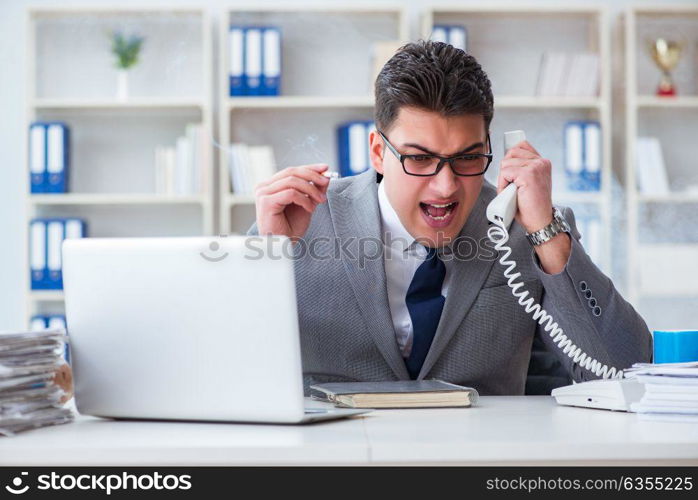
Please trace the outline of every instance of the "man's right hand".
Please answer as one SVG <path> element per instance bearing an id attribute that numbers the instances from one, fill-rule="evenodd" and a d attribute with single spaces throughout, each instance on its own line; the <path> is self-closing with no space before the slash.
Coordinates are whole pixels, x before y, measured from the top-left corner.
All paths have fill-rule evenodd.
<path id="1" fill-rule="evenodd" d="M 260 235 L 285 235 L 295 241 L 303 237 L 309 226 L 312 214 L 317 205 L 326 201 L 326 194 L 330 179 L 322 175 L 329 167 L 325 164 L 313 164 L 301 166 L 285 168 L 266 181 L 256 186 L 255 193 L 257 226 Z"/>

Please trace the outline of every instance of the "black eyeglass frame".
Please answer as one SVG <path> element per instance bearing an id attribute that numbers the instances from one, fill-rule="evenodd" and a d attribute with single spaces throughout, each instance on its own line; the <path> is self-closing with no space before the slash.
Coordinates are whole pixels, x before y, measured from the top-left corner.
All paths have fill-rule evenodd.
<path id="1" fill-rule="evenodd" d="M 449 157 L 445 157 L 429 153 L 409 155 L 401 154 L 389 141 L 382 131 L 376 130 L 385 142 L 388 148 L 396 157 L 400 162 L 404 172 L 408 175 L 423 177 L 436 176 L 447 162 L 450 166 L 454 175 L 464 177 L 472 177 L 484 175 L 488 169 L 493 159 L 493 156 L 489 132 L 487 135 L 487 145 L 490 153 L 474 153 L 462 154 Z M 430 174 L 417 174 L 408 172 L 404 163 L 405 159 L 425 156 L 438 158 L 439 162 L 436 167 L 434 172 Z M 452 161 L 458 159 L 471 159 L 475 157 L 480 158 L 487 158 L 487 163 L 482 172 L 474 174 L 459 174 L 453 168 Z"/>

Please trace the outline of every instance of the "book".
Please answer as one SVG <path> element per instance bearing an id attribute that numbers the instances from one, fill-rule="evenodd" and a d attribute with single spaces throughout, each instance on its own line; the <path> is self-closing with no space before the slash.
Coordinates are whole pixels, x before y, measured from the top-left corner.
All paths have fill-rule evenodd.
<path id="1" fill-rule="evenodd" d="M 174 146 L 164 146 L 160 145 L 155 148 L 154 189 L 156 194 L 168 196 L 204 194 L 207 190 L 208 182 L 208 175 L 206 167 L 209 161 L 208 150 L 206 142 L 206 131 L 201 123 L 188 123 L 185 127 L 184 135 L 177 138 Z"/>
<path id="2" fill-rule="evenodd" d="M 598 54 L 590 52 L 570 53 L 548 51 L 542 54 L 536 88 L 536 96 L 590 97 L 598 96 L 600 75 Z"/>
<path id="3" fill-rule="evenodd" d="M 636 146 L 637 165 L 636 163 L 638 187 L 643 194 L 662 195 L 667 195 L 670 191 L 669 183 L 660 141 L 655 137 L 637 137 Z"/>
<path id="4" fill-rule="evenodd" d="M 276 172 L 276 163 L 272 147 L 267 145 L 255 146 L 250 146 L 244 143 L 231 143 L 229 151 L 229 171 L 231 184 L 230 188 L 232 193 L 243 195 L 253 194 L 256 186 L 260 183 L 272 177 Z"/>
<path id="5" fill-rule="evenodd" d="M 468 407 L 476 404 L 479 396 L 475 389 L 457 385 L 438 380 L 421 380 L 417 381 L 354 382 L 329 383 L 310 385 L 311 397 L 331 402 L 340 407 L 385 409 L 390 408 L 420 408 L 443 407 Z"/>

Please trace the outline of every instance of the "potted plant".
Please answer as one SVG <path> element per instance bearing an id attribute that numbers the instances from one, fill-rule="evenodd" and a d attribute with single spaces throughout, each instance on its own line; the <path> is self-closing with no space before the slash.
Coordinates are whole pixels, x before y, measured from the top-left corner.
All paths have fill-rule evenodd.
<path id="1" fill-rule="evenodd" d="M 116 58 L 115 64 L 117 69 L 117 98 L 121 101 L 127 100 L 128 96 L 128 70 L 137 63 L 144 39 L 144 37 L 133 35 L 128 36 L 120 32 L 116 31 L 111 34 L 111 50 Z"/>

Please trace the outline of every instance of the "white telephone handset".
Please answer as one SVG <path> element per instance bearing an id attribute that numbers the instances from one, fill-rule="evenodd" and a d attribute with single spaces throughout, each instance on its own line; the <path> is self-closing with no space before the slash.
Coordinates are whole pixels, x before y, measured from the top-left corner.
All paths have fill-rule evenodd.
<path id="1" fill-rule="evenodd" d="M 493 224 L 502 225 L 506 228 L 510 226 L 516 214 L 517 210 L 516 185 L 511 183 L 489 204 L 486 210 L 486 216 Z M 504 133 L 504 150 L 505 154 L 512 147 L 521 142 L 526 140 L 525 133 L 521 130 L 517 130 Z"/>
<path id="2" fill-rule="evenodd" d="M 521 272 L 514 272 L 517 263 L 509 259 L 512 252 L 510 247 L 506 245 L 509 239 L 509 234 L 508 230 L 517 212 L 517 189 L 515 184 L 511 183 L 496 196 L 488 206 L 486 210 L 486 216 L 492 224 L 487 233 L 488 237 L 494 244 L 495 248 L 500 254 L 499 262 L 506 268 L 503 274 L 508 279 L 507 283 L 521 306 L 543 327 L 560 349 L 582 367 L 605 379 L 610 378 L 623 378 L 623 372 L 613 367 L 609 367 L 588 356 L 567 337 L 563 331 L 547 312 L 537 303 L 527 290 L 519 290 L 524 286 L 522 281 L 516 281 L 521 277 Z M 520 130 L 504 133 L 505 151 L 519 143 L 525 140 L 525 133 Z"/>

